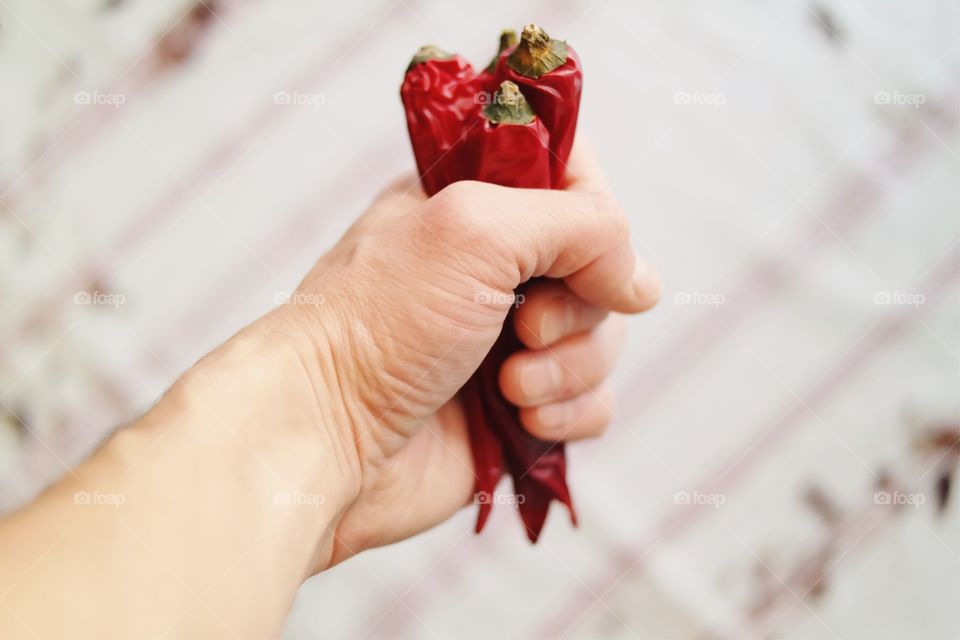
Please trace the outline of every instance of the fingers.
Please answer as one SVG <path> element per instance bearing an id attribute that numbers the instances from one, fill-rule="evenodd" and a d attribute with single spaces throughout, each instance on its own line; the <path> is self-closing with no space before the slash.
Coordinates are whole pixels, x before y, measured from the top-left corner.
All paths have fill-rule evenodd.
<path id="1" fill-rule="evenodd" d="M 526 429 L 534 436 L 544 440 L 561 441 L 570 441 L 601 436 L 613 418 L 614 395 L 608 388 L 601 388 L 595 391 L 586 392 L 566 401 L 530 408 L 521 408 L 520 413 L 521 421 Z"/>
<path id="2" fill-rule="evenodd" d="M 554 280 L 542 280 L 535 283 L 525 291 L 523 304 L 519 306 L 514 316 L 514 328 L 521 341 L 529 348 L 540 349 L 553 344 L 564 337 L 593 328 L 607 316 L 607 310 L 588 305 L 574 295 L 562 282 Z"/>
<path id="3" fill-rule="evenodd" d="M 504 363 L 500 372 L 500 387 L 507 400 L 520 407 L 533 407 L 568 400 L 597 386 L 611 371 L 625 338 L 625 325 L 621 317 L 613 316 L 604 321 L 594 330 L 577 334 L 563 339 L 549 348 L 535 351 L 525 350 L 511 355 Z"/>
<path id="4" fill-rule="evenodd" d="M 611 195 L 602 192 L 513 189 L 477 182 L 459 182 L 451 185 L 431 199 L 419 222 L 446 239 L 451 247 L 467 248 L 487 263 L 487 270 L 496 272 L 499 280 L 489 283 L 507 293 L 521 282 L 536 276 L 562 278 L 573 293 L 592 306 L 628 313 L 644 311 L 656 303 L 659 295 L 659 279 L 654 271 L 636 257 L 631 247 L 627 220 Z"/>

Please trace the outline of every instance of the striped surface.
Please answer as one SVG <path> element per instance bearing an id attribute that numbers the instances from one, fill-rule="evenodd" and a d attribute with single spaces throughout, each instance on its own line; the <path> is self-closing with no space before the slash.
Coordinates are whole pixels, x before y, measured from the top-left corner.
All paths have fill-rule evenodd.
<path id="1" fill-rule="evenodd" d="M 396 90 L 408 57 L 419 45 L 431 41 L 485 63 L 499 28 L 533 19 L 575 45 L 587 69 L 581 129 L 592 137 L 632 223 L 635 242 L 663 273 L 667 294 L 658 311 L 636 320 L 615 379 L 620 395 L 616 423 L 604 439 L 571 448 L 572 482 L 582 522 L 577 531 L 557 517 L 537 547 L 526 545 L 513 514 L 500 508 L 482 537 L 471 535 L 469 511 L 418 539 L 364 555 L 305 584 L 287 626 L 288 637 L 632 637 L 953 638 L 960 632 L 957 497 L 939 514 L 935 486 L 958 453 L 918 445 L 932 431 L 957 429 L 960 164 L 958 149 L 959 10 L 949 3 L 880 4 L 854 0 L 827 12 L 808 2 L 635 3 L 623 1 L 442 3 L 404 0 L 361 3 L 221 1 L 205 12 L 185 2 L 47 2 L 1 0 L 0 73 L 5 88 L 0 146 L 0 417 L 0 506 L 14 507 L 74 463 L 114 425 L 134 417 L 201 354 L 274 304 L 388 180 L 413 167 Z M 923 505 L 892 508 L 875 500 L 878 491 L 923 498 Z M 278 91 L 323 97 L 319 106 L 274 103 Z M 113 295 L 118 304 L 80 304 L 86 291 Z"/>

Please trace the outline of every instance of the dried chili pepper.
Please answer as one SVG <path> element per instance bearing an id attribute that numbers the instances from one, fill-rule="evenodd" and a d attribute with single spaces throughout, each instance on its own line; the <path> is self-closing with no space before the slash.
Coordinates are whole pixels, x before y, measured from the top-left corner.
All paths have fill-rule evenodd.
<path id="1" fill-rule="evenodd" d="M 515 83 L 504 81 L 490 103 L 484 107 L 480 115 L 482 123 L 471 133 L 468 152 L 471 158 L 472 168 L 471 179 L 512 187 L 533 188 L 550 188 L 550 135 L 543 123 L 535 114 Z"/>
<path id="2" fill-rule="evenodd" d="M 495 433 L 502 448 L 502 457 L 483 451 L 473 451 L 479 507 L 478 517 L 475 530 L 480 533 L 493 506 L 489 500 L 502 474 L 502 465 L 499 471 L 493 465 L 485 464 L 487 460 L 502 460 L 511 476 L 518 509 L 528 537 L 532 542 L 536 542 L 543 527 L 551 500 L 555 499 L 567 506 L 572 520 L 576 525 L 576 517 L 566 480 L 566 462 L 563 443 L 543 441 L 529 434 L 520 423 L 519 409 L 504 398 L 499 386 L 499 372 L 508 357 L 523 347 L 513 328 L 514 307 L 505 321 L 500 335 L 480 366 L 461 391 L 471 434 L 471 446 L 490 444 L 489 432 Z M 520 300 L 529 283 L 517 289 L 516 294 Z M 482 401 L 477 412 L 477 399 Z"/>
<path id="3" fill-rule="evenodd" d="M 409 67 L 401 92 L 423 187 L 429 196 L 458 179 L 472 179 L 521 188 L 561 188 L 578 115 L 581 85 L 579 59 L 565 43 L 550 39 L 541 29 L 529 24 L 518 44 L 514 33 L 506 29 L 501 35 L 499 56 L 479 75 L 459 57 L 433 48 L 422 48 Z M 499 372 L 508 357 L 523 347 L 512 326 L 516 307 L 508 315 L 494 347 L 459 393 L 468 420 L 479 507 L 476 531 L 481 531 L 491 511 L 494 491 L 505 470 L 512 476 L 518 508 L 529 539 L 535 543 L 541 531 L 552 499 L 565 503 L 575 524 L 576 517 L 566 480 L 566 463 L 563 443 L 542 441 L 530 435 L 521 425 L 518 408 L 505 399 L 499 387 Z M 521 301 L 528 282 L 515 292 Z"/>
<path id="4" fill-rule="evenodd" d="M 408 129 L 424 190 L 429 195 L 433 195 L 449 183 L 470 178 L 469 159 L 461 142 L 465 141 L 467 130 L 463 124 L 475 117 L 481 106 L 477 98 L 482 90 L 480 82 L 471 65 L 460 56 L 446 52 L 429 44 L 418 51 L 409 64 L 401 90 L 401 98 L 405 108 Z"/>
<path id="5" fill-rule="evenodd" d="M 519 85 L 527 99 L 550 133 L 551 143 L 551 171 L 553 188 L 563 188 L 566 169 L 566 163 L 572 148 L 578 116 L 582 85 L 582 73 L 579 58 L 571 46 L 562 41 L 551 38 L 544 30 L 533 24 L 528 24 L 523 30 L 519 44 L 512 49 L 502 52 L 498 62 L 496 74 L 497 82 L 509 80 Z"/>
<path id="6" fill-rule="evenodd" d="M 499 388 L 499 372 L 505 360 L 521 346 L 513 330 L 511 312 L 496 343 L 479 368 L 461 391 L 470 427 L 479 509 L 476 531 L 481 531 L 492 508 L 492 496 L 503 472 L 504 459 L 513 479 L 518 506 L 529 537 L 535 541 L 543 525 L 550 501 L 555 493 L 540 487 L 544 479 L 557 477 L 557 465 L 559 456 L 559 479 L 566 504 L 571 504 L 565 482 L 565 464 L 561 445 L 543 442 L 527 434 L 519 420 L 519 410 L 504 398 Z M 515 84 L 506 80 L 481 114 L 482 123 L 471 138 L 470 147 L 475 179 L 511 187 L 550 188 L 549 134 Z M 550 465 L 552 472 L 543 472 L 544 465 Z M 522 292 L 518 292 L 518 299 L 522 300 Z"/>

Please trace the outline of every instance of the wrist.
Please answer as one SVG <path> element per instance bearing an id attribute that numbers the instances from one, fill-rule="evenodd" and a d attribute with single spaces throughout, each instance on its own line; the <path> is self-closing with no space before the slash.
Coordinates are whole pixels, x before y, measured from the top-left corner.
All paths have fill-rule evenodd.
<path id="1" fill-rule="evenodd" d="M 303 558 L 305 576 L 325 568 L 332 553 L 333 533 L 341 515 L 350 505 L 360 489 L 356 452 L 338 393 L 315 340 L 309 341 L 315 357 L 307 357 L 308 347 L 283 316 L 270 314 L 231 338 L 184 374 L 150 413 L 137 425 L 139 450 L 168 439 L 178 460 L 174 468 L 187 469 L 186 485 L 198 481 L 192 470 L 202 469 L 204 478 L 218 472 L 233 485 L 230 493 L 246 503 L 247 519 L 255 529 L 276 525 L 279 536 L 291 530 L 297 539 L 284 542 L 314 549 Z"/>

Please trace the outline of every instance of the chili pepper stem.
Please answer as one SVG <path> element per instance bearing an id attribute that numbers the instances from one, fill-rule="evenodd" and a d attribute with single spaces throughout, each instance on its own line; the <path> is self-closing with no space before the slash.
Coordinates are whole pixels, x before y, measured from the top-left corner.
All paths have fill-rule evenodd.
<path id="1" fill-rule="evenodd" d="M 448 52 L 434 45 L 426 45 L 419 48 L 411 60 L 408 66 L 407 71 L 419 64 L 433 60 L 444 60 L 451 59 L 454 54 Z"/>
<path id="2" fill-rule="evenodd" d="M 495 72 L 500 55 L 506 50 L 516 46 L 518 42 L 518 38 L 515 30 L 511 29 L 504 29 L 501 33 L 499 41 L 498 51 L 486 68 L 486 72 L 491 74 Z"/>
<path id="3" fill-rule="evenodd" d="M 533 78 L 538 78 L 565 64 L 567 57 L 567 47 L 565 42 L 553 39 L 541 28 L 531 23 L 524 27 L 519 44 L 514 49 L 507 59 L 507 63 L 513 70 L 522 75 Z"/>
<path id="4" fill-rule="evenodd" d="M 492 102 L 484 108 L 483 115 L 493 124 L 527 125 L 533 121 L 536 115 L 516 84 L 510 81 L 503 81 L 500 86 L 500 90 L 496 93 Z"/>

